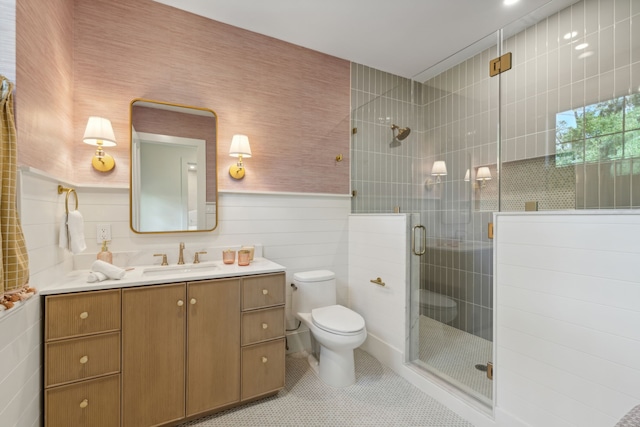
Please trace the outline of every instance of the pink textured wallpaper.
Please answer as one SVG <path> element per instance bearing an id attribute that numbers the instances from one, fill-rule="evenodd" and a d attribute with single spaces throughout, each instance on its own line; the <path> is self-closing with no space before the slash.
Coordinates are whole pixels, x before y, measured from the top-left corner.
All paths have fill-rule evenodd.
<path id="1" fill-rule="evenodd" d="M 83 165 L 76 164 L 74 137 L 73 108 L 73 0 L 16 0 L 16 115 L 18 143 L 18 164 L 32 166 L 61 178 L 72 178 L 74 168 L 89 165 L 90 158 L 83 159 Z"/>
<path id="2" fill-rule="evenodd" d="M 347 194 L 349 190 L 350 64 L 346 61 L 207 19 L 147 0 L 76 0 L 74 14 L 74 109 L 73 132 L 75 181 L 85 183 L 129 183 L 129 103 L 134 98 L 144 98 L 209 108 L 218 114 L 218 167 L 219 189 Z M 111 119 L 119 146 L 108 149 L 118 163 L 110 174 L 100 174 L 87 167 L 94 149 L 80 142 L 89 115 L 101 115 Z M 227 155 L 231 138 L 236 132 L 249 135 L 253 156 L 245 161 L 247 173 L 243 181 L 233 181 L 226 172 L 234 159 Z M 339 164 L 334 161 L 337 154 L 343 154 L 345 160 Z"/>

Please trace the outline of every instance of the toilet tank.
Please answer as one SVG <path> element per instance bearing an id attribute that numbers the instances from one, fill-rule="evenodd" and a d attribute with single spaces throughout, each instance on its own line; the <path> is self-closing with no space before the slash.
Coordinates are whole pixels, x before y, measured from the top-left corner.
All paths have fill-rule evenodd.
<path id="1" fill-rule="evenodd" d="M 294 313 L 310 313 L 312 309 L 336 304 L 336 284 L 335 275 L 332 271 L 326 270 L 311 271 L 295 273 L 293 277 L 295 285 L 297 289 L 293 291 L 292 300 Z"/>

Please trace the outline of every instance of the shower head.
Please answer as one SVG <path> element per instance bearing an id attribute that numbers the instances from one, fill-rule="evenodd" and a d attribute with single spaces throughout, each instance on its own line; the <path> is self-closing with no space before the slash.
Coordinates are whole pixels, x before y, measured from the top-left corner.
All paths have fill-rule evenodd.
<path id="1" fill-rule="evenodd" d="M 391 129 L 394 130 L 398 130 L 398 134 L 394 136 L 397 140 L 401 141 L 403 140 L 410 134 L 411 130 L 409 127 L 401 128 L 398 126 L 394 124 L 392 124 Z"/>

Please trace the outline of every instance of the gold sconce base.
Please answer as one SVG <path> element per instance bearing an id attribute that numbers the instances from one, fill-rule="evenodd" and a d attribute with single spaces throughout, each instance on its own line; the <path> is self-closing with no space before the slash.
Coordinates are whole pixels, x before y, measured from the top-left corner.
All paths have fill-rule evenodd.
<path id="1" fill-rule="evenodd" d="M 238 164 L 233 164 L 229 169 L 229 173 L 231 177 L 237 180 L 243 179 L 245 175 L 245 171 L 244 167 L 240 167 L 236 165 Z"/>
<path id="2" fill-rule="evenodd" d="M 115 166 L 115 160 L 111 155 L 105 154 L 101 158 L 95 155 L 92 159 L 92 166 L 98 171 L 103 172 L 107 172 L 112 170 Z"/>

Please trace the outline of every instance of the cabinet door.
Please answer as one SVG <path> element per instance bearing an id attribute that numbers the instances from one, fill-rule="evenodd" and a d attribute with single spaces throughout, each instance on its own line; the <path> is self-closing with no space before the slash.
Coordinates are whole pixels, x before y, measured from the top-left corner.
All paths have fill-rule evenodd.
<path id="1" fill-rule="evenodd" d="M 188 301 L 187 394 L 187 416 L 193 415 L 240 401 L 240 284 L 237 278 L 188 283 Z"/>
<path id="2" fill-rule="evenodd" d="M 123 427 L 144 427 L 158 425 L 185 418 L 185 388 L 184 375 L 185 369 L 186 297 L 186 284 L 182 284 L 160 285 L 124 289 L 122 295 L 122 379 L 123 383 L 122 396 Z"/>

